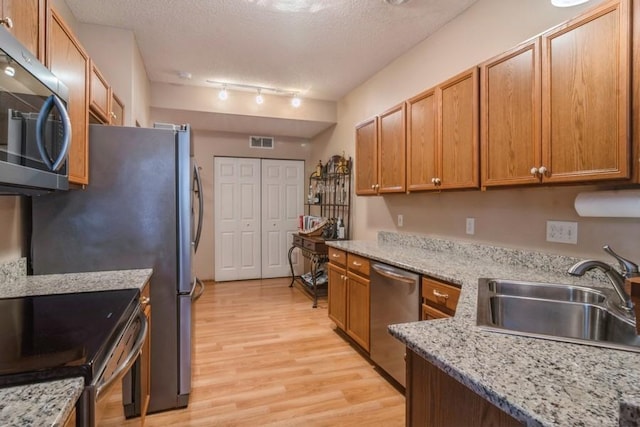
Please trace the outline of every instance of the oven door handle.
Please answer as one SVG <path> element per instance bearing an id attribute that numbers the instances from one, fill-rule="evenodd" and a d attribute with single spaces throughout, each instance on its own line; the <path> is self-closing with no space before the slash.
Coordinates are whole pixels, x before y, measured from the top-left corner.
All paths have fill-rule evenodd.
<path id="1" fill-rule="evenodd" d="M 411 278 L 395 272 L 387 270 L 382 267 L 378 265 L 373 265 L 372 268 L 380 275 L 390 279 L 410 285 L 416 283 L 415 279 Z"/>
<path id="2" fill-rule="evenodd" d="M 36 143 L 40 156 L 47 167 L 52 171 L 58 171 L 61 167 L 66 159 L 70 144 L 71 136 L 71 122 L 67 111 L 61 100 L 55 95 L 50 95 L 42 106 L 37 118 L 36 125 Z M 62 147 L 58 156 L 55 160 L 51 158 L 44 145 L 44 134 L 46 119 L 54 106 L 58 109 L 61 119 L 63 135 Z"/>
<path id="3" fill-rule="evenodd" d="M 148 322 L 144 312 L 140 311 L 137 316 L 141 323 L 141 328 L 131 351 L 127 356 L 124 361 L 107 380 L 101 379 L 96 386 L 96 400 L 100 398 L 101 393 L 108 389 L 112 383 L 123 376 L 132 366 L 140 354 L 147 336 L 148 328 Z"/>

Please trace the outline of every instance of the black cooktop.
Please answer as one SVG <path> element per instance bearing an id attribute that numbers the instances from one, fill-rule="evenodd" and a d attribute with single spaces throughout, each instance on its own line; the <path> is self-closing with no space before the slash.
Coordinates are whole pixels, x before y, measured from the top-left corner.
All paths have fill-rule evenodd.
<path id="1" fill-rule="evenodd" d="M 136 308 L 138 292 L 136 288 L 119 290 L 0 299 L 0 386 L 6 386 L 78 376 L 84 377 L 86 385 L 90 383 L 95 370 L 117 336 L 115 332 L 121 330 Z"/>

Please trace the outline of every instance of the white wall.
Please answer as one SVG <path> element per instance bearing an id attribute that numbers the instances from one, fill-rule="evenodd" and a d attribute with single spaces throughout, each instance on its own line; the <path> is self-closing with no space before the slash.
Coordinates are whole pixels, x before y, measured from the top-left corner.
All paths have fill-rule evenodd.
<path id="1" fill-rule="evenodd" d="M 214 278 L 214 214 L 213 204 L 214 196 L 213 192 L 214 186 L 214 156 L 246 157 L 297 160 L 305 160 L 307 169 L 309 164 L 310 143 L 306 140 L 279 137 L 275 139 L 276 143 L 274 149 L 250 149 L 249 144 L 249 135 L 223 133 L 194 130 L 193 134 L 195 157 L 201 169 L 201 174 L 203 181 L 204 205 L 204 220 L 200 245 L 195 258 L 195 269 L 199 277 L 206 280 Z"/>
<path id="2" fill-rule="evenodd" d="M 573 201 L 577 193 L 594 187 L 540 187 L 535 188 L 495 189 L 486 192 L 470 191 L 401 194 L 378 197 L 354 197 L 353 239 L 375 239 L 377 231 L 382 229 L 443 236 L 495 243 L 508 246 L 527 247 L 553 252 L 606 258 L 599 248 L 607 242 L 631 258 L 639 256 L 637 250 L 640 237 L 640 219 L 599 219 L 579 218 L 573 207 Z M 369 80 L 338 102 L 338 124 L 314 139 L 312 158 L 326 158 L 345 149 L 348 155 L 354 156 L 354 129 L 356 124 L 466 69 L 492 57 L 574 16 L 598 3 L 594 1 L 582 6 L 562 9 L 553 7 L 548 0 L 479 0 L 476 4 L 424 41 L 380 71 Z M 545 238 L 546 220 L 578 221 L 578 245 L 548 243 Z M 467 217 L 476 217 L 476 235 L 465 235 L 465 221 Z M 401 229 L 395 225 L 398 214 L 404 214 L 404 225 Z"/>

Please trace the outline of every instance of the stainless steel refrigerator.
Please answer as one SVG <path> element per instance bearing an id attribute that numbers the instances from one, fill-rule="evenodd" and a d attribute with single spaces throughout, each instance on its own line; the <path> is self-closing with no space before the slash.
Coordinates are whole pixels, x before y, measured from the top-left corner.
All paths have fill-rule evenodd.
<path id="1" fill-rule="evenodd" d="M 191 387 L 192 303 L 200 294 L 192 260 L 199 238 L 202 215 L 202 195 L 198 169 L 192 157 L 191 131 L 188 126 L 165 125 L 161 128 L 140 128 L 91 125 L 89 138 L 90 182 L 86 189 L 50 194 L 32 198 L 31 266 L 34 274 L 41 274 L 153 268 L 150 286 L 152 312 L 151 343 L 151 393 L 149 413 L 187 406 Z M 125 412 L 130 416 L 139 410 L 139 402 L 130 402 L 129 389 L 125 387 Z"/>

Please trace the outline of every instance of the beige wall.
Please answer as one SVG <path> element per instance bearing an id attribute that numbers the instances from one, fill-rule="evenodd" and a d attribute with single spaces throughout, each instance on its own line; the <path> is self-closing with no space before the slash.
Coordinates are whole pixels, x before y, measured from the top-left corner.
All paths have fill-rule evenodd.
<path id="1" fill-rule="evenodd" d="M 579 218 L 572 206 L 576 193 L 595 187 L 539 187 L 515 189 L 496 189 L 485 192 L 480 191 L 402 194 L 379 197 L 354 197 L 353 239 L 375 239 L 378 230 L 396 230 L 404 232 L 438 235 L 519 247 L 529 247 L 552 252 L 573 254 L 606 258 L 599 248 L 607 242 L 631 258 L 638 257 L 637 247 L 640 236 L 640 219 L 611 219 Z M 594 1 L 584 6 L 562 9 L 553 7 L 548 0 L 479 0 L 476 4 L 412 50 L 399 58 L 338 102 L 338 125 L 314 138 L 312 158 L 326 158 L 343 150 L 353 157 L 354 151 L 354 128 L 356 124 L 452 76 L 552 27 L 594 5 Z M 546 242 L 546 220 L 578 221 L 578 245 L 573 245 Z M 474 236 L 465 235 L 466 217 L 475 217 L 476 231 Z M 401 229 L 395 226 L 398 214 L 404 215 L 404 225 Z"/>
<path id="2" fill-rule="evenodd" d="M 87 52 L 111 86 L 114 92 L 125 105 L 124 122 L 125 126 L 135 126 L 136 122 L 145 127 L 150 126 L 149 116 L 150 94 L 149 82 L 135 38 L 132 31 L 107 26 L 84 24 L 77 24 L 77 35 Z"/>
<path id="3" fill-rule="evenodd" d="M 195 258 L 195 270 L 200 278 L 207 280 L 214 278 L 214 214 L 213 204 L 214 196 L 213 191 L 214 175 L 214 156 L 264 158 L 298 160 L 305 160 L 307 167 L 309 163 L 310 142 L 305 140 L 279 137 L 275 139 L 276 144 L 274 149 L 250 149 L 249 144 L 249 135 L 222 133 L 194 130 L 193 134 L 195 157 L 201 169 L 201 174 L 203 182 L 204 204 L 204 218 L 201 242 Z"/>

